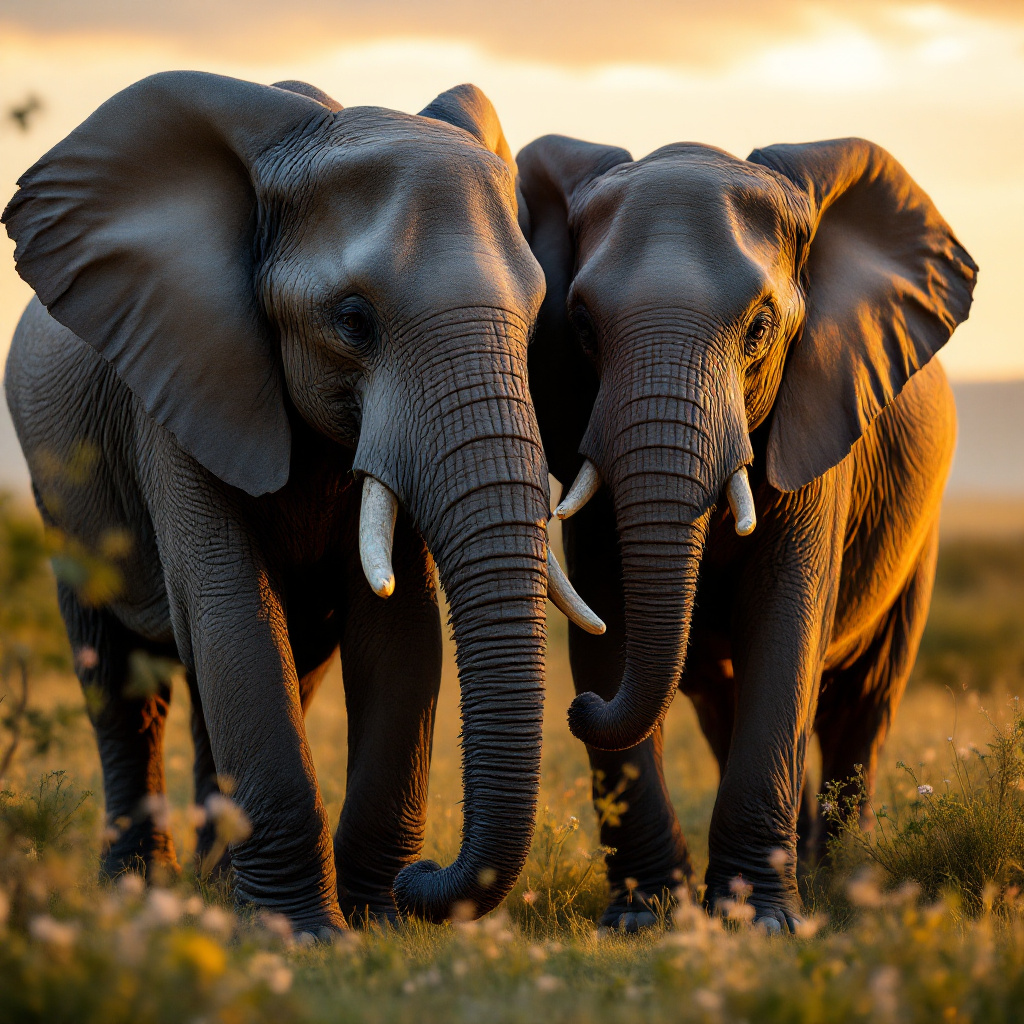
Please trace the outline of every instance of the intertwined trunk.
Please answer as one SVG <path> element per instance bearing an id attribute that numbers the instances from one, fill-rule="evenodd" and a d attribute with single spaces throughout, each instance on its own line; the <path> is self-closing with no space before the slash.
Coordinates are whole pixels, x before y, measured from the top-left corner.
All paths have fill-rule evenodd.
<path id="1" fill-rule="evenodd" d="M 751 459 L 742 399 L 734 370 L 714 346 L 693 345 L 663 329 L 644 343 L 634 338 L 628 348 L 632 356 L 619 367 L 612 358 L 603 369 L 601 388 L 581 451 L 600 468 L 613 496 L 622 558 L 627 643 L 623 680 L 615 697 L 608 703 L 594 693 L 579 694 L 569 710 L 571 732 L 595 748 L 610 750 L 630 748 L 646 739 L 667 714 L 683 669 L 700 566 L 711 512 L 731 472 Z"/>
<path id="2" fill-rule="evenodd" d="M 439 922 L 459 913 L 484 914 L 503 900 L 519 876 L 533 837 L 540 764 L 545 633 L 547 480 L 546 467 L 525 379 L 526 327 L 488 309 L 469 322 L 426 325 L 418 350 L 424 354 L 411 387 L 407 374 L 378 408 L 386 411 L 386 423 L 365 417 L 356 467 L 379 478 L 395 491 L 432 551 L 449 604 L 456 645 L 461 692 L 464 799 L 463 843 L 455 863 L 443 869 L 428 860 L 405 868 L 393 888 L 399 910 Z"/>

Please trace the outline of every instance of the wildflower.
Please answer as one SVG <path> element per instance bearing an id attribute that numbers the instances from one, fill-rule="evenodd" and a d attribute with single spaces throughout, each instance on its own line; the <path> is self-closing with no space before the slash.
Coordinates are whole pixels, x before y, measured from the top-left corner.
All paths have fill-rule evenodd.
<path id="1" fill-rule="evenodd" d="M 123 897 L 127 899 L 132 899 L 141 897 L 145 890 L 145 884 L 144 880 L 140 875 L 133 873 L 125 873 L 118 878 L 117 886 Z"/>
<path id="2" fill-rule="evenodd" d="M 285 915 L 269 911 L 262 911 L 257 918 L 261 927 L 272 935 L 280 939 L 288 945 L 293 939 L 293 934 L 290 922 Z M 209 907 L 207 914 L 218 909 L 214 907 Z"/>
<path id="3" fill-rule="evenodd" d="M 560 988 L 562 983 L 558 978 L 548 974 L 541 974 L 535 980 L 535 984 L 538 991 L 544 993 L 551 993 L 556 991 Z"/>
<path id="4" fill-rule="evenodd" d="M 876 1019 L 883 1020 L 896 1020 L 899 1008 L 898 992 L 900 981 L 900 977 L 898 969 L 890 964 L 879 968 L 871 978 L 870 987 L 874 1005 Z"/>
<path id="5" fill-rule="evenodd" d="M 785 872 L 790 862 L 790 857 L 788 852 L 780 846 L 772 850 L 769 854 L 768 861 L 773 870 L 780 874 Z"/>
<path id="6" fill-rule="evenodd" d="M 864 908 L 876 908 L 882 905 L 882 895 L 875 879 L 871 872 L 861 872 L 848 883 L 847 890 L 849 898 L 854 905 Z"/>
<path id="7" fill-rule="evenodd" d="M 530 959 L 536 963 L 543 963 L 547 958 L 547 953 L 543 947 L 534 944 L 529 946 L 527 951 Z"/>
<path id="8" fill-rule="evenodd" d="M 174 936 L 172 947 L 178 960 L 187 963 L 201 976 L 208 979 L 216 977 L 224 973 L 227 965 L 227 957 L 223 948 L 213 940 L 201 934 L 182 932 Z"/>
<path id="9" fill-rule="evenodd" d="M 917 793 L 923 796 L 927 796 L 932 795 L 934 791 L 932 786 L 928 784 L 922 784 L 917 787 Z"/>
<path id="10" fill-rule="evenodd" d="M 80 669 L 89 670 L 96 668 L 99 663 L 99 658 L 98 653 L 92 646 L 84 646 L 75 651 L 75 663 Z"/>
<path id="11" fill-rule="evenodd" d="M 228 844 L 239 842 L 247 838 L 251 833 L 251 825 L 243 809 L 230 798 L 222 793 L 213 793 L 206 799 L 205 808 L 209 818 L 215 822 L 218 838 Z"/>
<path id="12" fill-rule="evenodd" d="M 741 875 L 737 875 L 730 880 L 729 885 L 730 892 L 739 899 L 747 899 L 753 894 L 753 886 L 745 880 Z"/>
<path id="13" fill-rule="evenodd" d="M 218 906 L 211 906 L 203 910 L 199 919 L 200 926 L 206 931 L 217 935 L 226 936 L 232 932 L 234 923 L 233 917 Z M 291 929 L 285 917 L 284 922 L 287 931 L 286 940 L 291 940 Z M 283 915 L 267 915 L 275 917 L 283 917 Z M 268 927 L 265 922 L 263 927 Z"/>
<path id="14" fill-rule="evenodd" d="M 457 902 L 452 908 L 450 920 L 455 924 L 467 925 L 473 922 L 477 915 L 477 909 L 475 904 L 469 900 Z"/>
<path id="15" fill-rule="evenodd" d="M 160 831 L 167 831 L 170 827 L 170 807 L 166 794 L 149 794 L 141 801 L 141 810 L 151 818 L 154 827 Z"/>
<path id="16" fill-rule="evenodd" d="M 155 888 L 150 891 L 146 911 L 144 917 L 146 924 L 158 926 L 166 926 L 176 923 L 185 911 L 181 900 L 172 892 L 168 890 Z"/>
<path id="17" fill-rule="evenodd" d="M 77 936 L 78 928 L 77 924 L 65 922 L 59 922 L 49 915 L 44 914 L 34 917 L 29 924 L 29 932 L 33 939 L 41 943 L 58 948 L 68 948 L 73 945 Z"/>
<path id="18" fill-rule="evenodd" d="M 198 829 L 203 827 L 207 821 L 207 813 L 204 807 L 193 804 L 189 806 L 187 813 L 189 823 L 192 828 Z"/>
<path id="19" fill-rule="evenodd" d="M 703 988 L 699 988 L 693 992 L 692 997 L 695 1003 L 702 1009 L 709 1012 L 715 1012 L 721 1009 L 722 1005 L 722 998 L 720 994 L 709 989 Z"/>
<path id="20" fill-rule="evenodd" d="M 254 955 L 249 965 L 249 974 L 254 980 L 263 984 L 273 993 L 277 995 L 282 995 L 288 991 L 291 986 L 293 975 L 292 971 L 286 966 L 278 954 L 267 952 L 261 952 Z"/>
<path id="21" fill-rule="evenodd" d="M 523 891 L 522 896 L 523 900 L 527 905 L 532 906 L 534 905 L 538 897 L 538 893 L 531 889 Z"/>

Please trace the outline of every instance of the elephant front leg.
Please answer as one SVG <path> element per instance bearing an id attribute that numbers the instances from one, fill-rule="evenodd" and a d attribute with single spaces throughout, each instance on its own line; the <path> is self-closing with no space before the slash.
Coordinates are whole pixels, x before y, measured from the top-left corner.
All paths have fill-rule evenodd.
<path id="1" fill-rule="evenodd" d="M 343 910 L 353 923 L 398 919 L 391 886 L 401 869 L 418 858 L 424 838 L 428 781 L 435 712 L 441 674 L 442 639 L 431 557 L 405 517 L 398 517 L 392 555 L 396 580 L 395 593 L 385 601 L 371 591 L 360 565 L 354 540 L 347 575 L 348 594 L 341 648 L 348 718 L 348 774 L 346 796 L 335 839 L 339 896 Z"/>
<path id="2" fill-rule="evenodd" d="M 593 798 L 599 824 L 601 844 L 614 850 L 606 858 L 611 900 L 600 921 L 603 927 L 632 931 L 655 924 L 657 917 L 653 899 L 666 905 L 681 886 L 690 886 L 692 871 L 687 845 L 668 793 L 664 775 L 662 730 L 660 726 L 650 738 L 630 750 L 609 752 L 587 747 L 593 778 Z M 624 666 L 623 653 L 625 642 L 624 610 L 617 534 L 610 502 L 602 492 L 562 527 L 571 582 L 582 597 L 606 623 L 607 634 L 595 637 L 569 624 L 569 652 L 576 692 L 592 691 L 609 700 L 619 687 Z"/>
<path id="3" fill-rule="evenodd" d="M 231 855 L 237 900 L 285 914 L 297 931 L 313 932 L 346 927 L 338 905 L 329 828 L 305 734 L 297 674 L 291 652 L 284 613 L 277 590 L 265 575 L 253 574 L 241 556 L 224 562 L 234 569 L 231 582 L 206 580 L 190 606 L 191 657 L 217 775 L 247 819 L 245 824 L 221 814 L 216 824 L 224 839 L 233 840 Z"/>
<path id="4" fill-rule="evenodd" d="M 825 653 L 831 633 L 841 567 L 844 503 L 830 488 L 813 485 L 813 497 L 786 496 L 787 507 L 765 518 L 758 548 L 739 581 L 733 612 L 733 659 L 736 683 L 736 714 L 732 740 L 711 822 L 706 897 L 710 907 L 721 910 L 728 901 L 744 898 L 754 907 L 754 920 L 771 931 L 796 930 L 802 910 L 796 876 L 797 819 L 804 777 L 806 748 L 812 728 Z"/>

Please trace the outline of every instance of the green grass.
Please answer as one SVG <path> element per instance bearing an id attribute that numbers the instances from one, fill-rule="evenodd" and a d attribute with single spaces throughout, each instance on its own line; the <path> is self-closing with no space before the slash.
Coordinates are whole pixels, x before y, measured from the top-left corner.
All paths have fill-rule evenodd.
<path id="1" fill-rule="evenodd" d="M 807 885 L 809 924 L 796 938 L 769 938 L 742 925 L 742 906 L 733 922 L 713 921 L 692 905 L 680 907 L 666 928 L 633 938 L 599 934 L 595 924 L 606 898 L 584 749 L 566 731 L 564 713 L 571 695 L 562 619 L 552 615 L 541 807 L 534 848 L 518 886 L 502 908 L 480 922 L 357 932 L 332 945 L 300 946 L 274 916 L 235 913 L 226 888 L 201 882 L 191 864 L 190 750 L 187 688 L 176 678 L 166 749 L 170 819 L 184 873 L 172 887 L 145 890 L 133 877 L 114 886 L 96 880 L 102 824 L 101 779 L 95 747 L 55 611 L 52 580 L 42 561 L 47 552 L 64 551 L 59 538 L 44 538 L 31 514 L 0 506 L 0 884 L 0 1022 L 354 1021 L 757 1021 L 1013 1021 L 1024 1019 L 1024 909 L 1019 890 L 1024 859 L 1024 725 L 1010 696 L 1024 681 L 1018 634 L 992 622 L 1017 622 L 1024 611 L 1024 545 L 957 541 L 942 552 L 933 620 L 919 667 L 883 757 L 877 828 L 867 835 L 848 816 L 834 865 L 820 870 Z M 666 775 L 700 875 L 706 865 L 706 835 L 717 782 L 716 768 L 687 703 L 677 700 L 666 725 Z M 446 862 L 457 851 L 461 821 L 456 678 L 449 650 L 443 679 L 429 801 L 426 855 Z M 307 726 L 324 799 L 335 821 L 344 798 L 345 718 L 340 671 L 333 670 L 310 710 Z"/>

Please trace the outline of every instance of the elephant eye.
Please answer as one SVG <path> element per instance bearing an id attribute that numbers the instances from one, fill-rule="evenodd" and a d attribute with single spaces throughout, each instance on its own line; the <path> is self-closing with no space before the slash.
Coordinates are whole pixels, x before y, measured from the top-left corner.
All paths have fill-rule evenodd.
<path id="1" fill-rule="evenodd" d="M 357 346 L 363 346 L 373 338 L 373 318 L 361 300 L 351 299 L 343 302 L 337 309 L 334 316 L 334 323 L 340 335 L 350 344 Z"/>
<path id="2" fill-rule="evenodd" d="M 772 331 L 775 325 L 775 319 L 772 313 L 766 310 L 761 310 L 753 319 L 747 329 L 746 336 L 749 343 L 755 344 L 764 340 Z"/>
<path id="3" fill-rule="evenodd" d="M 597 349 L 597 342 L 596 331 L 592 320 L 586 309 L 581 306 L 577 306 L 570 315 L 570 321 L 586 354 L 592 358 L 596 357 Z"/>

